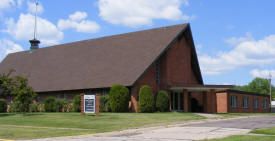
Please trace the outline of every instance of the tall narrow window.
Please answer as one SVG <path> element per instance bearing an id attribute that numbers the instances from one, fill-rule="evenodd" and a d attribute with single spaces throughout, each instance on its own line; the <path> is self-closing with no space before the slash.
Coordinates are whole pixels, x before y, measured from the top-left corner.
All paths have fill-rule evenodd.
<path id="1" fill-rule="evenodd" d="M 254 109 L 258 109 L 258 99 L 255 98 L 254 101 Z"/>
<path id="2" fill-rule="evenodd" d="M 231 96 L 231 107 L 233 108 L 237 108 L 237 96 Z"/>
<path id="3" fill-rule="evenodd" d="M 243 108 L 248 108 L 248 97 L 243 97 Z"/>
<path id="4" fill-rule="evenodd" d="M 267 109 L 267 100 L 265 98 L 263 101 L 263 109 Z"/>
<path id="5" fill-rule="evenodd" d="M 160 82 L 160 62 L 159 59 L 156 63 L 156 81 L 158 85 Z"/>

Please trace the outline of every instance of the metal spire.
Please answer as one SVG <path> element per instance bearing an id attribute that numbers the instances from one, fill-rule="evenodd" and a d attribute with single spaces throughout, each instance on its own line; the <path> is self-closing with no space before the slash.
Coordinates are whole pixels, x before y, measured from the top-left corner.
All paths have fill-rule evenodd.
<path id="1" fill-rule="evenodd" d="M 36 36 L 37 32 L 36 34 L 37 30 L 37 14 L 38 0 L 35 1 L 36 9 L 35 14 L 35 18 L 34 33 L 34 38 L 33 39 L 29 41 L 31 45 L 30 49 L 31 51 L 39 48 L 40 41 L 36 39 L 37 34 Z"/>
<path id="2" fill-rule="evenodd" d="M 34 34 L 34 39 L 36 39 L 37 25 L 37 13 L 38 1 L 36 0 L 35 5 L 36 5 L 35 16 L 35 21 Z"/>

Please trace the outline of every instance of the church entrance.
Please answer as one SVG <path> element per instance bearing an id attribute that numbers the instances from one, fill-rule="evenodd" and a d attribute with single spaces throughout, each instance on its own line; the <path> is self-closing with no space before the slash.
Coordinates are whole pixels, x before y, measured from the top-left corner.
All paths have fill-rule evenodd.
<path id="1" fill-rule="evenodd" d="M 184 106 L 183 99 L 183 93 L 181 92 L 171 92 L 171 100 L 170 98 L 171 102 L 171 107 L 172 111 L 178 112 L 182 112 L 183 110 L 183 104 Z"/>

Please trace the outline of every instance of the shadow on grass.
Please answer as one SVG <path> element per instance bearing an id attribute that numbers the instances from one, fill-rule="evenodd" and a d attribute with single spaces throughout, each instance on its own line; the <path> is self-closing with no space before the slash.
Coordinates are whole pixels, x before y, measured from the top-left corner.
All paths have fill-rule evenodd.
<path id="1" fill-rule="evenodd" d="M 17 114 L 13 113 L 0 113 L 0 117 L 15 116 Z"/>
<path id="2" fill-rule="evenodd" d="M 44 113 L 0 113 L 0 117 L 3 117 L 14 116 L 18 115 L 23 116 L 35 116 L 44 115 Z"/>

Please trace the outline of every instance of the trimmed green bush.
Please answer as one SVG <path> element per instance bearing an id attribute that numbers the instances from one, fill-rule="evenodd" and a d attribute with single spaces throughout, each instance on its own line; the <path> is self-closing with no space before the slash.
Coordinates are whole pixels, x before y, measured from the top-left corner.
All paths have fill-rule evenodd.
<path id="1" fill-rule="evenodd" d="M 54 97 L 47 97 L 45 101 L 44 102 L 44 106 L 45 112 L 57 112 L 57 108 L 58 108 L 56 104 L 56 101 Z"/>
<path id="2" fill-rule="evenodd" d="M 109 95 L 103 95 L 105 96 L 100 96 L 100 112 L 110 112 L 111 111 L 109 99 Z"/>
<path id="3" fill-rule="evenodd" d="M 142 113 L 147 113 L 154 112 L 155 110 L 155 104 L 154 97 L 153 95 L 150 87 L 146 85 L 145 85 L 141 87 L 139 93 L 138 111 Z"/>
<path id="4" fill-rule="evenodd" d="M 20 102 L 16 101 L 14 101 L 10 103 L 8 110 L 9 113 L 17 112 L 21 111 L 19 110 L 20 104 Z"/>
<path id="5" fill-rule="evenodd" d="M 56 99 L 57 112 L 66 112 L 68 107 L 69 101 L 65 99 L 61 99 L 60 98 Z"/>
<path id="6" fill-rule="evenodd" d="M 124 86 L 119 84 L 116 84 L 112 86 L 110 90 L 110 94 L 109 98 L 110 106 L 112 112 L 127 112 L 128 110 L 129 103 L 130 97 L 128 88 Z"/>
<path id="7" fill-rule="evenodd" d="M 167 91 L 159 91 L 157 96 L 156 103 L 156 107 L 158 111 L 163 112 L 169 111 L 169 97 L 167 93 L 165 92 Z"/>
<path id="8" fill-rule="evenodd" d="M 7 104 L 5 100 L 4 99 L 0 99 L 0 113 L 7 112 Z"/>
<path id="9" fill-rule="evenodd" d="M 30 107 L 29 112 L 39 112 L 39 108 L 38 110 L 40 104 L 39 103 L 35 104 L 34 103 L 29 105 L 31 106 L 29 107 L 29 109 Z"/>
<path id="10" fill-rule="evenodd" d="M 73 100 L 73 106 L 74 112 L 81 112 L 81 96 L 80 95 L 76 95 Z"/>

